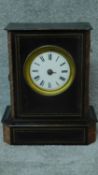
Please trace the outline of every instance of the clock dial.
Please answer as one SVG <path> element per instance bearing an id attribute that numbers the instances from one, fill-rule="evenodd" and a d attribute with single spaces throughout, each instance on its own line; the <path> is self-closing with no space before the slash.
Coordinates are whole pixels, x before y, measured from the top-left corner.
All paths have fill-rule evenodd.
<path id="1" fill-rule="evenodd" d="M 31 88 L 37 92 L 43 95 L 47 95 L 51 96 L 53 95 L 57 95 L 68 89 L 71 85 L 74 79 L 75 75 L 75 65 L 72 56 L 65 50 L 59 47 L 55 46 L 45 46 L 38 48 L 29 55 L 28 55 L 26 60 L 24 64 L 24 76 L 26 81 Z"/>
<path id="2" fill-rule="evenodd" d="M 31 78 L 35 85 L 39 87 L 44 90 L 50 90 L 50 91 L 59 89 L 60 88 L 69 80 L 70 74 L 70 66 L 66 58 L 67 57 L 65 57 L 59 53 L 52 51 L 48 51 L 46 52 L 41 54 L 36 57 L 35 58 L 32 62 L 30 68 L 30 74 Z M 56 59 L 59 58 L 58 60 Z"/>

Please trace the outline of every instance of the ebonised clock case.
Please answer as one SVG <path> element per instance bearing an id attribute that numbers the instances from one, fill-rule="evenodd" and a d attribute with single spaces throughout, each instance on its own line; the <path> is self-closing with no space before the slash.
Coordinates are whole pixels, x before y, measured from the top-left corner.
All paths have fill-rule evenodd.
<path id="1" fill-rule="evenodd" d="M 87 144 L 95 140 L 95 136 L 96 118 L 95 113 L 93 107 L 89 107 L 89 64 L 90 42 L 90 31 L 92 27 L 89 23 L 67 23 L 63 24 L 10 24 L 5 28 L 8 32 L 9 50 L 10 73 L 9 76 L 11 88 L 11 107 L 7 107 L 6 111 L 2 120 L 4 128 L 4 137 L 5 141 L 11 144 Z M 43 96 L 36 93 L 29 88 L 26 83 L 23 76 L 23 68 L 24 62 L 28 54 L 33 50 L 44 45 L 56 45 L 61 47 L 69 51 L 73 57 L 76 67 L 76 76 L 74 81 L 71 87 L 65 92 L 59 95 L 51 97 Z"/>

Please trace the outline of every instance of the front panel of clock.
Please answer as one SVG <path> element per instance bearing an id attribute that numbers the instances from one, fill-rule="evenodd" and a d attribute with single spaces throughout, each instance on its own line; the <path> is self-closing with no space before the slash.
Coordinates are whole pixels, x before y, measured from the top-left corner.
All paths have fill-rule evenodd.
<path id="1" fill-rule="evenodd" d="M 82 85 L 83 76 L 82 73 L 83 47 L 83 40 L 82 33 L 57 31 L 56 32 L 52 31 L 43 31 L 25 32 L 19 31 L 21 32 L 14 33 L 12 37 L 13 49 L 13 56 L 14 54 L 13 64 L 14 70 L 13 68 L 14 82 L 14 86 L 15 92 L 14 90 L 15 101 L 14 99 L 15 112 L 18 117 L 50 117 L 81 117 L 82 109 Z"/>

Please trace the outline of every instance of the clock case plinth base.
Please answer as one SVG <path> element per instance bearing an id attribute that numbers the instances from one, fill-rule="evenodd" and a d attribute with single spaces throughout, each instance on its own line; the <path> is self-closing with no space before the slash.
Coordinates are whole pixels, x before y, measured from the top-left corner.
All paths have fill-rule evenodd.
<path id="1" fill-rule="evenodd" d="M 35 121 L 32 119 L 32 122 L 28 120 L 29 121 L 19 121 L 16 119 L 12 118 L 11 113 L 10 106 L 7 106 L 3 117 L 2 120 L 4 132 L 4 141 L 9 144 L 16 145 L 62 145 L 84 145 L 89 144 L 95 141 L 96 139 L 96 125 L 97 119 L 95 114 L 94 109 L 91 105 L 89 108 L 88 117 L 83 122 L 83 118 L 82 117 L 82 121 L 76 120 L 78 121 L 70 121 L 66 120 L 61 122 L 59 121 L 58 121 L 54 123 L 50 121 L 50 122 L 45 121 L 41 122 Z"/>

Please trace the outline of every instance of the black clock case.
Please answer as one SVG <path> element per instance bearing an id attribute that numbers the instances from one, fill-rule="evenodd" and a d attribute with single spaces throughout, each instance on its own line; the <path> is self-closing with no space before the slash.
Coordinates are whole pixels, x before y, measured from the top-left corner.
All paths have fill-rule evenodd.
<path id="1" fill-rule="evenodd" d="M 82 145 L 91 143 L 95 141 L 96 137 L 96 123 L 97 119 L 93 107 L 89 105 L 89 64 L 90 42 L 90 33 L 91 27 L 89 23 L 66 23 L 64 24 L 10 24 L 5 28 L 8 32 L 9 64 L 9 69 L 10 71 L 9 76 L 11 92 L 11 106 L 7 106 L 2 120 L 4 131 L 4 141 L 10 144 L 19 145 L 44 144 L 69 144 L 74 145 L 80 144 Z M 34 49 L 45 45 L 56 45 L 61 47 L 65 49 L 70 52 L 74 59 L 76 66 L 76 77 L 74 82 L 70 88 L 65 92 L 57 96 L 51 97 L 47 97 L 39 95 L 31 90 L 26 83 L 23 76 L 23 65 L 28 54 Z"/>

